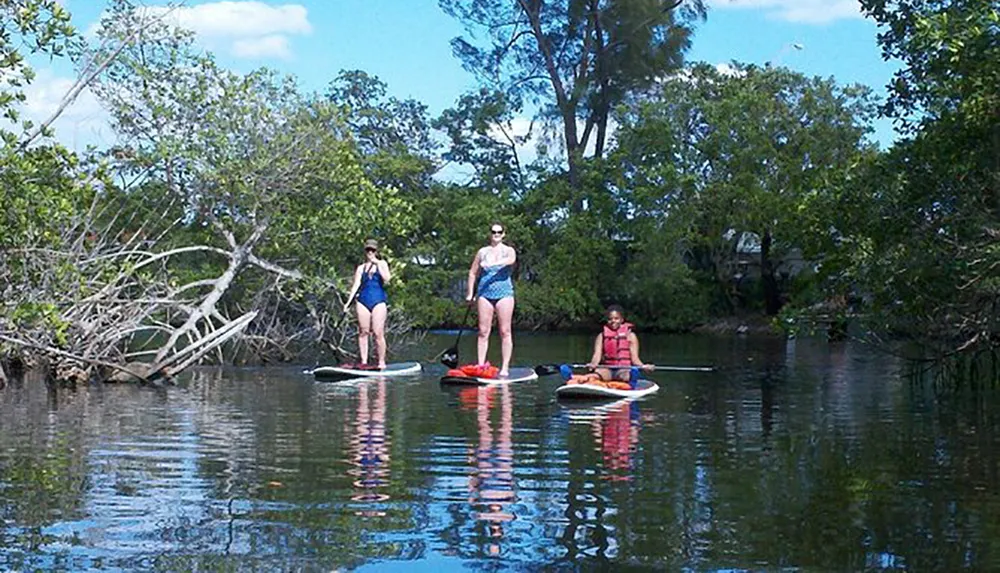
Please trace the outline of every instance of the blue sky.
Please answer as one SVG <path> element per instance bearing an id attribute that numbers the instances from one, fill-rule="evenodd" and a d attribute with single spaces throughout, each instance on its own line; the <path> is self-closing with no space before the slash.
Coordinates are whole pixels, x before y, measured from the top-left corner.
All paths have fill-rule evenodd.
<path id="1" fill-rule="evenodd" d="M 453 104 L 460 94 L 476 85 L 451 54 L 449 40 L 463 31 L 460 25 L 441 11 L 436 0 L 313 0 L 225 1 L 189 0 L 172 14 L 184 25 L 195 30 L 200 44 L 215 54 L 221 63 L 241 72 L 265 66 L 296 76 L 305 90 L 322 91 L 341 69 L 361 69 L 386 81 L 393 96 L 423 101 L 433 115 Z M 774 62 L 810 75 L 833 76 L 839 83 L 864 83 L 882 93 L 896 65 L 882 61 L 876 42 L 876 26 L 860 16 L 857 0 L 710 0 L 709 19 L 698 27 L 688 59 L 720 64 L 736 61 L 757 63 Z M 56 124 L 58 138 L 72 147 L 113 143 L 98 103 L 87 93 Z M 62 63 L 34 62 L 40 76 L 29 93 L 28 115 L 42 118 L 52 111 L 71 82 L 71 69 Z M 88 30 L 96 21 L 105 4 L 102 0 L 62 0 L 79 30 Z M 877 123 L 875 138 L 885 146 L 894 139 L 889 122 Z M 163 6 L 166 2 L 147 0 L 148 6 Z"/>

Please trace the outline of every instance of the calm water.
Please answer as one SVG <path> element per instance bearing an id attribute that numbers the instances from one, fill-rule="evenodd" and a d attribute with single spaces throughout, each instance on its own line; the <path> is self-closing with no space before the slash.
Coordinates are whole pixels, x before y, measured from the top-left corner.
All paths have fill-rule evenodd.
<path id="1" fill-rule="evenodd" d="M 656 373 L 662 391 L 642 401 L 570 407 L 552 399 L 557 377 L 494 389 L 440 387 L 442 368 L 429 362 L 423 377 L 385 382 L 322 384 L 292 368 L 202 370 L 185 375 L 178 386 L 161 391 L 119 385 L 49 393 L 38 383 L 0 391 L 0 570 L 328 570 L 570 569 L 608 566 L 678 570 L 940 570 L 1000 568 L 999 433 L 991 396 L 944 400 L 898 379 L 893 361 L 859 346 L 817 342 L 644 337 L 642 341 L 646 361 L 718 366 L 718 373 Z M 516 358 L 520 364 L 586 359 L 590 338 L 520 335 Z M 403 358 L 426 358 L 454 342 L 452 337 L 431 337 Z M 473 356 L 470 336 L 463 341 L 462 356 Z"/>

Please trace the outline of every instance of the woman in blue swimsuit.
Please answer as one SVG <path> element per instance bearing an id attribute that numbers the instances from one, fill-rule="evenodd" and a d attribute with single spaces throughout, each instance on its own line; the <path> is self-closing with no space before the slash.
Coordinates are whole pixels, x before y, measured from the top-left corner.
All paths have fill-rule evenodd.
<path id="1" fill-rule="evenodd" d="M 501 338 L 502 363 L 498 375 L 502 377 L 509 375 L 509 366 L 513 350 L 513 342 L 511 324 L 515 305 L 513 284 L 511 275 L 516 259 L 516 253 L 513 248 L 503 243 L 504 229 L 502 225 L 495 223 L 490 227 L 490 245 L 480 248 L 472 262 L 468 276 L 466 300 L 470 302 L 477 298 L 478 322 L 477 356 L 479 365 L 485 364 L 487 356 L 490 335 L 495 311 Z"/>
<path id="2" fill-rule="evenodd" d="M 355 306 L 358 322 L 358 342 L 360 361 L 359 367 L 363 369 L 368 368 L 369 338 L 374 334 L 377 357 L 377 368 L 381 370 L 386 367 L 386 351 L 385 328 L 387 312 L 387 297 L 384 286 L 392 278 L 387 262 L 378 257 L 378 243 L 372 238 L 364 243 L 365 261 L 356 268 L 353 285 L 343 309 L 346 313 L 357 293 L 357 300 Z"/>

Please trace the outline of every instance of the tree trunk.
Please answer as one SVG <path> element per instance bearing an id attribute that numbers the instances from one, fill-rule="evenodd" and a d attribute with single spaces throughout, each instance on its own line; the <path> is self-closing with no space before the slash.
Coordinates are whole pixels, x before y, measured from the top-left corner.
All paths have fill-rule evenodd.
<path id="1" fill-rule="evenodd" d="M 769 316 L 774 316 L 781 310 L 781 304 L 780 295 L 776 278 L 774 272 L 774 265 L 770 254 L 772 243 L 772 236 L 770 230 L 766 230 L 763 235 L 761 241 L 761 277 L 765 308 L 765 313 Z"/>
<path id="2" fill-rule="evenodd" d="M 576 123 L 578 102 L 578 97 L 575 92 L 579 89 L 578 85 L 573 86 L 574 95 L 569 93 L 559 73 L 552 47 L 541 26 L 541 2 L 533 3 L 526 0 L 517 0 L 524 14 L 528 17 L 532 32 L 545 63 L 546 70 L 553 88 L 557 106 L 562 116 L 567 157 L 569 184 L 573 190 L 579 190 L 579 174 L 578 170 L 579 152 L 579 140 Z M 583 200 L 581 196 L 573 201 L 573 211 L 578 212 L 583 210 Z"/>
<path id="3" fill-rule="evenodd" d="M 599 116 L 597 121 L 598 127 L 594 151 L 594 157 L 600 160 L 603 156 L 603 150 L 606 144 L 607 128 L 609 113 L 609 111 L 607 103 L 603 101 L 604 97 L 602 94 L 601 107 L 599 111 Z"/>

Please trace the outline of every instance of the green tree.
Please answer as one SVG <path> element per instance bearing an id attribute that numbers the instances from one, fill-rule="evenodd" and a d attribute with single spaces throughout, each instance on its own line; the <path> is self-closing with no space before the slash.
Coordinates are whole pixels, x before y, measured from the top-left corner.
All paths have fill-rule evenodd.
<path id="1" fill-rule="evenodd" d="M 718 285 L 728 284 L 732 276 L 731 254 L 741 233 L 751 232 L 760 238 L 760 263 L 765 311 L 775 315 L 782 305 L 773 252 L 776 240 L 787 247 L 814 244 L 816 235 L 829 236 L 833 213 L 815 210 L 820 198 L 834 194 L 847 182 L 860 157 L 871 147 L 866 138 L 874 108 L 869 89 L 858 86 L 839 87 L 832 79 L 811 78 L 780 68 L 736 65 L 726 73 L 703 63 L 665 81 L 659 94 L 621 109 L 616 162 L 622 165 L 622 199 L 638 218 L 664 218 L 663 225 L 686 228 L 691 249 L 706 248 Z"/>
<path id="2" fill-rule="evenodd" d="M 874 166 L 863 205 L 869 217 L 852 230 L 855 269 L 870 295 L 875 316 L 883 327 L 902 329 L 936 350 L 936 356 L 967 356 L 972 364 L 979 357 L 1000 352 L 998 309 L 1000 302 L 1000 74 L 1000 10 L 994 3 L 977 0 L 947 0 L 900 4 L 878 0 L 862 0 L 863 10 L 880 25 L 879 41 L 885 57 L 899 59 L 903 64 L 890 84 L 884 114 L 897 122 L 905 136 Z"/>
<path id="3" fill-rule="evenodd" d="M 399 189 L 408 196 L 417 197 L 426 192 L 431 177 L 437 169 L 436 153 L 438 146 L 432 137 L 430 121 L 425 104 L 412 99 L 401 100 L 387 95 L 388 86 L 378 78 L 360 70 L 340 71 L 326 93 L 328 100 L 341 108 L 341 112 L 360 153 L 368 175 L 376 185 L 384 187 L 390 186 Z"/>
<path id="4" fill-rule="evenodd" d="M 65 56 L 75 42 L 75 31 L 69 23 L 70 15 L 59 3 L 52 0 L 8 0 L 0 4 L 0 121 L 6 120 L 8 127 L 0 126 L 0 209 L 3 218 L 0 227 L 0 249 L 53 246 L 61 227 L 68 224 L 76 208 L 88 201 L 88 187 L 78 175 L 86 175 L 77 157 L 60 146 L 49 144 L 26 150 L 22 149 L 23 141 L 36 125 L 22 118 L 21 107 L 27 99 L 23 89 L 33 81 L 35 74 L 25 58 L 30 54 L 43 54 L 53 58 Z M 23 256 L 8 252 L 15 260 Z"/>
<path id="5" fill-rule="evenodd" d="M 249 329 L 256 337 L 245 339 L 253 356 L 286 355 L 287 345 L 305 335 L 321 337 L 339 315 L 339 300 L 357 257 L 358 246 L 365 237 L 406 235 L 413 223 L 412 208 L 397 188 L 373 184 L 360 157 L 342 107 L 321 97 L 301 95 L 293 79 L 263 69 L 241 76 L 218 66 L 210 55 L 200 54 L 193 46 L 190 34 L 153 20 L 127 1 L 118 1 L 109 10 L 97 35 L 102 42 L 91 57 L 101 59 L 103 46 L 143 29 L 143 41 L 126 47 L 100 75 L 94 89 L 110 110 L 114 127 L 129 145 L 114 152 L 122 173 L 132 174 L 112 197 L 140 193 L 154 201 L 157 194 L 180 208 L 181 217 L 173 224 L 199 230 L 188 235 L 200 244 L 172 248 L 157 257 L 193 252 L 198 256 L 181 258 L 166 266 L 177 284 L 171 292 L 199 292 L 198 304 L 175 307 L 171 337 L 156 355 L 158 364 L 172 351 L 174 342 L 196 330 L 212 332 L 230 316 L 263 313 Z"/>
<path id="6" fill-rule="evenodd" d="M 686 2 L 678 0 L 565 0 L 550 2 L 539 0 L 439 0 L 442 10 L 466 24 L 470 38 L 456 38 L 452 41 L 453 50 L 465 68 L 476 75 L 484 86 L 501 91 L 512 107 L 519 112 L 525 102 L 543 106 L 539 114 L 559 126 L 571 188 L 580 185 L 580 163 L 593 135 L 595 155 L 600 158 L 605 148 L 610 110 L 627 96 L 645 88 L 680 65 L 683 53 L 689 45 L 692 24 L 705 14 L 702 0 Z M 470 39 L 479 36 L 486 39 L 481 45 Z"/>
<path id="7" fill-rule="evenodd" d="M 4 0 L 0 5 L 0 118 L 13 124 L 26 133 L 34 128 L 34 123 L 21 118 L 19 106 L 26 98 L 23 88 L 33 81 L 35 73 L 26 60 L 27 55 L 38 54 L 61 58 L 71 52 L 77 41 L 76 33 L 70 22 L 70 13 L 57 0 Z M 0 137 L 6 147 L 14 147 L 20 144 L 20 134 L 6 129 L 0 129 Z"/>
<path id="8" fill-rule="evenodd" d="M 470 167 L 474 174 L 468 183 L 497 194 L 510 194 L 517 197 L 521 196 L 529 183 L 529 174 L 518 153 L 518 147 L 528 142 L 533 131 L 530 127 L 525 134 L 518 135 L 514 130 L 515 109 L 504 94 L 499 91 L 483 88 L 478 91 L 462 95 L 454 107 L 447 109 L 433 122 L 433 126 L 443 132 L 448 139 L 448 145 L 441 158 L 457 167 Z"/>

